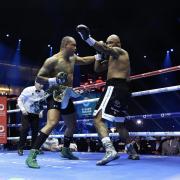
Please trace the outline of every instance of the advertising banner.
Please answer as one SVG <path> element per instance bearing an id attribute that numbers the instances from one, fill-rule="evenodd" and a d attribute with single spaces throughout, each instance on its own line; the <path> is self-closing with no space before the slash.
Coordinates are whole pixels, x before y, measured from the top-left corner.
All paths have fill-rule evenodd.
<path id="1" fill-rule="evenodd" d="M 7 142 L 7 98 L 3 96 L 0 96 L 0 144 L 6 144 Z"/>

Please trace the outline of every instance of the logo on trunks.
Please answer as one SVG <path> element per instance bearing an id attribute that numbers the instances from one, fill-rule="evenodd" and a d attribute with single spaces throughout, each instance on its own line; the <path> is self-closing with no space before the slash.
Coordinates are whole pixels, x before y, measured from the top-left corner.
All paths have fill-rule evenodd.
<path id="1" fill-rule="evenodd" d="M 122 107 L 121 106 L 121 105 L 120 101 L 116 100 L 114 102 L 114 106 L 118 108 Z"/>
<path id="2" fill-rule="evenodd" d="M 120 109 L 119 109 L 121 106 L 121 104 L 119 100 L 115 100 L 113 106 L 111 108 L 112 112 L 113 110 L 114 115 L 118 114 L 120 111 Z"/>
<path id="3" fill-rule="evenodd" d="M 120 112 L 119 110 L 112 107 L 111 108 L 112 112 L 113 110 L 114 115 L 115 115 Z"/>

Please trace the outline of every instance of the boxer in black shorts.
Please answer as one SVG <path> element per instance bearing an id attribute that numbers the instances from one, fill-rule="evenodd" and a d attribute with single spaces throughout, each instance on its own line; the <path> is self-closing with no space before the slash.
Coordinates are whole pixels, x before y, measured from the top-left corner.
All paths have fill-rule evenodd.
<path id="1" fill-rule="evenodd" d="M 104 120 L 112 121 L 113 122 L 118 122 L 117 127 L 121 137 L 126 140 L 127 146 L 127 150 L 130 159 L 139 159 L 139 157 L 135 151 L 132 143 L 128 143 L 129 141 L 129 135 L 127 130 L 124 125 L 124 122 L 127 111 L 127 105 L 129 100 L 128 100 L 130 96 L 128 84 L 130 73 L 130 64 L 128 52 L 121 48 L 120 38 L 116 34 L 111 35 L 107 38 L 106 43 L 99 42 L 92 38 L 90 34 L 90 31 L 88 27 L 84 25 L 77 25 L 76 31 L 80 34 L 81 38 L 94 48 L 100 53 L 95 56 L 96 59 L 94 68 L 96 72 L 100 72 L 106 70 L 107 70 L 107 82 L 105 87 L 105 91 L 101 96 L 94 112 L 94 124 L 101 139 L 103 145 L 105 149 L 106 153 L 103 159 L 97 162 L 97 165 L 104 165 L 113 160 L 120 158 L 114 147 L 109 137 L 108 129 L 105 124 Z M 106 59 L 102 59 L 102 54 L 105 54 Z"/>
<path id="2" fill-rule="evenodd" d="M 96 116 L 101 109 L 102 111 L 102 118 L 113 122 L 124 122 L 125 118 L 126 115 L 127 117 L 127 111 L 130 94 L 128 84 L 126 80 L 127 79 L 113 78 L 106 81 L 105 89 L 101 95 L 101 96 L 98 102 L 94 111 L 94 116 Z"/>
<path id="3" fill-rule="evenodd" d="M 51 96 L 48 99 L 47 123 L 40 131 L 26 161 L 26 164 L 31 168 L 40 168 L 37 162 L 36 158 L 38 151 L 41 146 L 46 140 L 49 135 L 57 124 L 59 120 L 61 115 L 64 121 L 66 128 L 64 135 L 64 146 L 61 152 L 62 157 L 67 158 L 73 160 L 79 159 L 71 152 L 69 147 L 72 140 L 74 131 L 76 126 L 76 116 L 72 102 L 70 97 L 76 97 L 77 95 L 72 89 L 74 68 L 75 64 L 81 65 L 85 65 L 95 62 L 95 56 L 80 57 L 75 54 L 76 48 L 76 42 L 74 38 L 69 36 L 65 36 L 61 42 L 60 51 L 56 54 L 46 60 L 41 68 L 38 73 L 36 79 L 37 82 L 44 85 L 44 86 L 48 86 L 48 90 L 55 86 L 59 85 L 66 86 L 72 91 L 59 103 Z"/>

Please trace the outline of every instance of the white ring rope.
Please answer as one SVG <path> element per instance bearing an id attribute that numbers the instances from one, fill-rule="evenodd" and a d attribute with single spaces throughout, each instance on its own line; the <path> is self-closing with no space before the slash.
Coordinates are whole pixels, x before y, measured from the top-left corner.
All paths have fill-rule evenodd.
<path id="1" fill-rule="evenodd" d="M 176 113 L 171 113 L 151 114 L 139 115 L 131 116 L 127 116 L 126 118 L 127 120 L 144 119 L 154 119 L 163 118 L 176 117 L 180 117 L 180 112 L 174 112 Z M 162 93 L 163 92 L 167 92 L 176 91 L 180 90 L 180 85 L 176 85 L 178 86 L 165 87 L 165 88 L 154 89 L 136 92 L 132 93 L 132 97 L 142 96 L 147 95 Z M 180 136 L 180 132 L 129 132 L 129 135 L 132 136 Z M 180 66 L 175 66 L 177 67 L 173 67 L 156 71 L 145 73 L 138 75 L 131 76 L 131 80 L 147 77 L 156 75 L 169 72 L 180 70 Z M 92 133 L 90 134 L 74 134 L 73 137 L 77 138 L 82 137 L 86 137 L 84 138 L 91 137 L 98 137 L 98 134 L 96 133 Z M 94 98 L 96 99 L 92 99 L 77 101 L 75 101 L 74 104 L 79 104 L 98 101 L 99 98 Z M 101 82 L 103 83 L 92 84 L 94 85 L 88 85 L 83 87 L 84 89 L 87 89 L 93 86 L 96 88 L 105 85 L 105 82 Z M 63 138 L 65 136 L 63 135 L 50 135 L 49 137 L 59 138 Z M 109 133 L 110 137 L 118 137 L 119 135 L 119 133 Z M 8 110 L 7 113 L 12 113 L 21 111 L 19 110 L 21 109 L 16 109 L 14 110 Z M 22 125 L 20 124 L 8 124 L 8 127 L 16 127 Z M 7 137 L 8 140 L 15 140 L 19 139 L 19 137 Z M 93 119 L 86 119 L 84 120 L 79 120 L 82 121 L 89 121 Z M 31 136 L 28 136 L 27 139 L 31 139 Z M 82 87 L 78 87 L 81 89 Z M 59 122 L 62 123 L 64 122 Z"/>
<path id="2" fill-rule="evenodd" d="M 176 91 L 180 90 L 180 85 L 175 85 L 177 86 L 173 86 L 161 88 L 148 90 L 136 92 L 132 93 L 132 97 L 141 96 L 146 95 L 159 94 L 157 93 L 169 92 Z"/>
<path id="3" fill-rule="evenodd" d="M 146 114 L 142 115 L 126 116 L 127 120 L 146 119 L 154 119 L 165 118 L 176 117 L 180 117 L 180 112 L 173 112 L 175 113 L 170 113 L 152 114 Z M 165 92 L 177 91 L 180 90 L 180 85 L 176 85 L 178 86 L 165 87 L 165 88 L 154 89 L 136 92 L 132 93 L 132 97 L 154 94 Z M 129 132 L 129 135 L 132 136 L 180 136 L 180 132 Z M 96 133 L 93 133 L 89 134 L 74 134 L 73 138 L 74 137 L 76 138 L 81 137 L 86 137 L 84 138 L 91 137 L 98 137 L 98 134 Z M 95 98 L 93 99 L 84 100 L 76 101 L 75 100 L 74 104 L 79 104 L 98 101 L 99 98 Z M 14 110 L 8 110 L 7 113 L 12 113 L 21 111 L 19 110 L 21 109 L 16 109 Z M 61 138 L 65 137 L 63 136 L 65 135 L 50 135 L 50 137 Z M 120 135 L 117 133 L 110 133 L 110 137 L 117 137 Z M 20 124 L 10 124 L 7 126 L 12 127 L 16 127 L 22 125 Z M 16 140 L 20 138 L 18 137 L 9 137 L 6 139 L 11 140 Z M 31 135 L 26 138 L 31 139 Z M 91 119 L 87 119 L 84 121 L 88 121 Z M 64 123 L 62 122 L 61 122 L 59 123 Z"/>
<path id="4" fill-rule="evenodd" d="M 156 94 L 165 92 L 169 92 L 176 91 L 180 90 L 180 85 L 175 85 L 177 86 L 173 86 L 161 88 L 148 90 L 143 91 L 135 92 L 132 93 L 132 97 L 142 96 L 147 95 Z M 91 102 L 97 102 L 99 98 L 95 98 L 93 99 L 89 99 L 77 101 L 74 101 L 74 104 L 79 104 Z M 14 110 L 8 110 L 7 113 L 12 113 L 21 111 L 19 110 L 21 109 L 16 109 Z"/>
<path id="5" fill-rule="evenodd" d="M 7 112 L 8 114 L 18 112 L 20 112 L 20 109 L 15 109 L 13 110 L 7 110 Z"/>
<path id="6" fill-rule="evenodd" d="M 129 135 L 132 136 L 140 136 L 144 137 L 151 136 L 180 136 L 180 132 L 129 132 Z M 97 133 L 91 133 L 89 134 L 74 134 L 73 136 L 74 138 L 78 138 L 82 137 L 87 138 L 91 137 L 94 138 L 99 137 Z M 57 138 L 64 138 L 64 135 L 51 135 L 48 137 Z M 119 137 L 119 133 L 110 133 L 109 136 L 112 137 Z M 17 140 L 20 138 L 18 137 L 7 137 L 8 140 Z M 31 136 L 28 136 L 27 139 L 31 139 Z"/>
<path id="7" fill-rule="evenodd" d="M 173 113 L 168 113 L 152 114 L 136 115 L 130 116 L 126 116 L 126 118 L 125 116 L 126 120 L 131 120 L 144 119 L 148 119 L 148 120 L 152 119 L 156 119 L 171 118 L 175 118 L 180 117 L 180 112 L 171 112 Z M 86 122 L 93 121 L 93 119 L 79 119 L 81 120 L 77 120 L 77 122 Z M 6 126 L 11 127 L 19 127 L 22 125 L 20 124 L 9 124 Z M 59 121 L 59 124 L 64 124 L 64 121 Z"/>

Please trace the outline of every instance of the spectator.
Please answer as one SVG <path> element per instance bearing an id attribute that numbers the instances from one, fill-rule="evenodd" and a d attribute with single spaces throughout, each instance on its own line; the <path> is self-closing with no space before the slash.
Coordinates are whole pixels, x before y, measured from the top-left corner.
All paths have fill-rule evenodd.
<path id="1" fill-rule="evenodd" d="M 171 138 L 169 138 L 165 141 L 162 143 L 162 155 L 168 155 L 166 156 L 175 155 L 180 155 L 180 143 L 177 138 L 169 137 Z"/>

